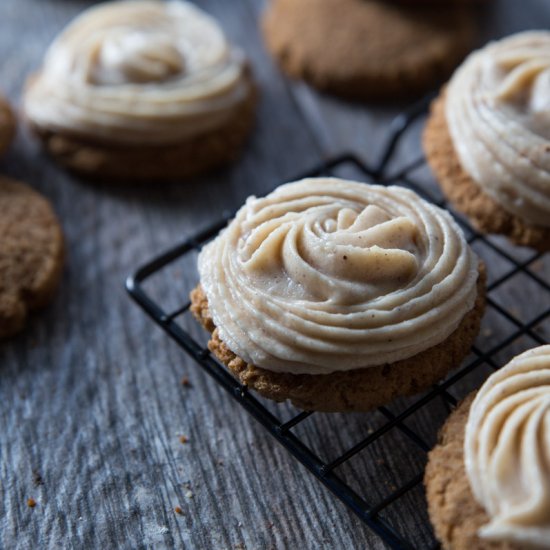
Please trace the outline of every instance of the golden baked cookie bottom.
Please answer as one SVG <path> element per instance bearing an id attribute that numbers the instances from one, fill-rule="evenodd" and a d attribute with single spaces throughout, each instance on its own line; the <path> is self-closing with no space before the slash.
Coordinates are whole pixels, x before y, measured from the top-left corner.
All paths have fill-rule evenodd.
<path id="1" fill-rule="evenodd" d="M 9 102 L 4 97 L 0 95 L 0 156 L 2 156 L 11 143 L 15 134 L 16 124 L 15 116 Z"/>
<path id="2" fill-rule="evenodd" d="M 471 404 L 475 396 L 475 391 L 465 399 L 449 417 L 439 433 L 438 443 L 430 453 L 424 480 L 428 505 L 428 512 L 437 537 L 445 550 L 522 550 L 520 546 L 508 543 L 490 541 L 482 539 L 477 535 L 478 530 L 490 521 L 486 512 L 475 499 L 470 487 L 464 465 L 464 434 Z"/>
<path id="3" fill-rule="evenodd" d="M 229 349 L 221 339 L 209 311 L 207 298 L 200 284 L 191 293 L 191 311 L 196 318 L 211 335 L 208 345 L 210 350 L 232 373 L 242 384 L 268 398 L 278 402 L 289 400 L 299 409 L 329 412 L 350 412 L 368 411 L 385 404 L 399 396 L 416 394 L 430 387 L 459 365 L 468 354 L 478 333 L 485 306 L 485 267 L 480 263 L 476 305 L 463 319 L 458 328 L 443 342 L 410 358 L 390 364 L 322 375 L 301 375 L 274 372 L 248 364 Z"/>
<path id="4" fill-rule="evenodd" d="M 61 228 L 49 202 L 41 195 L 23 183 L 0 176 L 0 283 L 0 339 L 11 337 L 23 329 L 29 311 L 44 307 L 50 302 L 58 286 L 64 263 L 64 241 Z"/>
<path id="5" fill-rule="evenodd" d="M 528 246 L 542 252 L 550 251 L 550 228 L 543 227 L 529 224 L 513 214 L 507 211 L 492 198 L 482 191 L 480 187 L 466 172 L 461 165 L 453 144 L 448 127 L 445 114 L 445 92 L 432 103 L 431 112 L 423 136 L 423 145 L 428 162 L 436 177 L 445 195 L 459 211 L 467 215 L 475 227 L 482 233 L 491 233 L 504 235 L 517 245 Z"/>
<path id="6" fill-rule="evenodd" d="M 445 79 L 473 46 L 476 24 L 475 12 L 471 7 L 427 6 L 408 7 L 390 2 L 367 0 L 274 0 L 267 9 L 263 19 L 263 34 L 268 48 L 284 72 L 294 78 L 303 79 L 318 89 L 347 98 L 362 101 L 399 99 L 417 96 Z"/>
<path id="7" fill-rule="evenodd" d="M 237 105 L 223 127 L 188 140 L 166 145 L 150 145 L 128 146 L 104 142 L 90 138 L 57 131 L 53 131 L 38 127 L 30 121 L 31 127 L 40 138 L 47 152 L 64 167 L 82 176 L 93 180 L 122 181 L 153 181 L 186 180 L 229 164 L 238 158 L 251 131 L 254 123 L 257 100 L 257 91 L 251 82 L 251 90 L 249 95 L 241 104 Z"/>

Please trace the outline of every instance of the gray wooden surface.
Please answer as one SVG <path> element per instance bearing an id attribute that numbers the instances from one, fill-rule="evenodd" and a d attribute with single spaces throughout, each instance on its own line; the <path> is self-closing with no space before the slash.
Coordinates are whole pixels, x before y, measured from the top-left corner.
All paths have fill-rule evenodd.
<path id="1" fill-rule="evenodd" d="M 261 193 L 311 166 L 324 156 L 351 149 L 367 160 L 376 159 L 395 108 L 373 108 L 350 105 L 319 95 L 300 83 L 291 83 L 279 74 L 263 48 L 256 23 L 265 3 L 258 0 L 201 0 L 197 2 L 220 19 L 231 38 L 246 48 L 263 92 L 257 126 L 244 157 L 231 170 L 184 185 L 121 187 L 89 185 L 63 173 L 42 153 L 23 127 L 8 157 L 0 164 L 0 171 L 28 182 L 52 199 L 67 235 L 68 261 L 56 303 L 32 319 L 23 335 L 0 346 L 0 549 L 121 548 L 261 549 L 266 548 L 384 548 L 382 543 L 324 489 L 203 373 L 130 301 L 123 288 L 124 278 L 141 262 L 218 217 L 224 209 L 237 207 L 250 192 Z M 48 43 L 65 24 L 91 2 L 82 0 L 0 0 L 0 87 L 17 105 L 26 76 L 36 69 Z M 339 471 L 357 490 L 375 500 L 423 469 L 425 456 L 393 431 Z M 378 413 L 358 415 L 315 415 L 296 431 L 323 456 L 332 458 L 384 422 Z M 550 28 L 549 0 L 500 0 L 484 24 L 481 41 L 527 28 Z M 383 514 L 422 549 L 432 540 L 420 487 Z M 525 276 L 517 276 L 493 295 L 524 321 L 550 305 L 549 299 Z M 165 299 L 176 303 L 196 282 L 194 265 L 185 265 L 158 287 Z M 420 412 L 408 422 L 432 443 L 447 411 L 439 402 Z M 485 350 L 514 328 L 494 314 L 488 315 L 478 345 Z M 419 155 L 418 131 L 412 131 L 400 153 L 402 160 Z M 478 252 L 489 261 L 493 278 L 510 268 L 481 245 Z M 524 337 L 497 357 L 500 362 L 534 343 Z M 483 368 L 481 374 L 465 381 L 455 392 L 462 396 L 490 371 Z M 547 259 L 532 266 L 541 277 L 549 278 L 550 267 Z M 418 178 L 430 186 L 429 173 L 420 170 Z M 530 255 L 524 250 L 510 249 L 520 259 Z M 536 330 L 549 337 L 548 321 Z M 190 379 L 191 388 L 179 384 L 183 375 Z M 36 499 L 36 508 L 27 507 L 28 498 Z M 392 405 L 398 411 L 411 399 Z M 184 515 L 173 513 L 178 505 Z"/>

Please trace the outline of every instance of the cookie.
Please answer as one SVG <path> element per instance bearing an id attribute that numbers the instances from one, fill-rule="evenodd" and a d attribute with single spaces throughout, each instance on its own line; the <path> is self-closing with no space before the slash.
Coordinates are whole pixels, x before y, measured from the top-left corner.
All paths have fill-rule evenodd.
<path id="1" fill-rule="evenodd" d="M 264 396 L 277 402 L 290 401 L 296 408 L 326 412 L 364 412 L 385 405 L 397 397 L 416 394 L 428 389 L 447 375 L 449 371 L 458 366 L 468 354 L 478 333 L 485 307 L 485 271 L 483 267 L 478 284 L 478 296 L 474 309 L 468 313 L 454 333 L 441 343 L 408 359 L 391 364 L 323 375 L 298 375 L 274 372 L 251 365 L 233 353 L 220 338 L 209 311 L 206 297 L 200 285 L 191 292 L 191 310 L 195 317 L 212 335 L 207 347 L 232 373 L 242 384 Z"/>
<path id="2" fill-rule="evenodd" d="M 186 179 L 217 168 L 236 159 L 253 127 L 257 94 L 251 71 L 243 52 L 228 42 L 217 21 L 190 2 L 160 2 L 146 0 L 141 2 L 111 2 L 87 9 L 57 37 L 50 47 L 39 72 L 29 79 L 24 97 L 24 110 L 27 119 L 49 153 L 64 166 L 91 179 L 145 181 Z M 89 39 L 95 33 L 102 35 L 100 41 Z"/>
<path id="3" fill-rule="evenodd" d="M 416 96 L 435 86 L 448 75 L 472 47 L 475 38 L 476 18 L 470 7 L 430 6 L 407 7 L 389 2 L 367 0 L 274 0 L 268 8 L 263 19 L 263 29 L 267 47 L 283 70 L 291 77 L 305 80 L 321 90 L 354 100 L 373 100 L 406 99 Z"/>
<path id="4" fill-rule="evenodd" d="M 8 101 L 0 95 L 0 157 L 4 154 L 6 150 L 9 146 L 15 134 L 16 124 L 15 116 Z"/>
<path id="5" fill-rule="evenodd" d="M 468 352 L 479 327 L 485 296 L 485 271 L 450 215 L 405 188 L 372 185 L 334 178 L 312 178 L 280 186 L 264 198 L 250 197 L 224 231 L 202 249 L 197 260 L 201 284 L 192 294 L 191 311 L 212 335 L 209 348 L 247 386 L 276 401 L 290 400 L 300 408 L 327 411 L 369 410 L 398 396 L 420 392 L 459 365 Z"/>
<path id="6" fill-rule="evenodd" d="M 509 238 L 514 244 L 531 247 L 542 252 L 550 251 L 550 228 L 532 225 L 508 212 L 493 199 L 482 191 L 480 187 L 462 168 L 449 133 L 445 117 L 445 93 L 433 102 L 430 115 L 423 136 L 423 145 L 427 160 L 445 195 L 455 208 L 467 216 L 477 230 L 483 233 L 492 234 L 502 234 Z"/>
<path id="7" fill-rule="evenodd" d="M 550 91 L 550 86 L 544 78 L 544 65 L 532 66 L 538 61 L 537 52 L 544 52 L 550 45 L 550 32 L 526 32 L 492 43 L 470 56 L 453 77 L 450 83 L 433 103 L 423 138 L 424 150 L 429 164 L 444 193 L 457 210 L 465 214 L 480 232 L 502 234 L 518 245 L 529 246 L 542 252 L 550 250 L 550 142 L 547 138 L 548 122 L 540 105 Z"/>
<path id="8" fill-rule="evenodd" d="M 486 541 L 479 538 L 477 534 L 478 530 L 489 521 L 489 517 L 481 505 L 477 503 L 471 490 L 464 466 L 464 432 L 470 408 L 475 395 L 469 395 L 451 415 L 439 433 L 439 444 L 430 452 L 424 480 L 430 518 L 435 530 L 437 538 L 441 541 L 445 550 L 521 550 L 521 546 Z"/>
<path id="9" fill-rule="evenodd" d="M 548 505 L 550 494 L 550 466 L 545 459 L 550 454 L 550 435 L 547 430 L 550 416 L 550 344 L 530 349 L 515 357 L 506 365 L 489 376 L 478 392 L 469 396 L 450 417 L 441 431 L 438 445 L 431 451 L 425 476 L 425 483 L 430 517 L 438 537 L 445 549 L 454 550 L 466 549 L 481 550 L 498 549 L 549 548 L 550 512 Z"/>
<path id="10" fill-rule="evenodd" d="M 1 176 L 0 181 L 0 253 L 0 339 L 12 336 L 23 329 L 29 311 L 45 307 L 51 300 L 60 280 L 64 261 L 64 250 L 62 230 L 49 202 L 38 193 L 23 183 Z"/>

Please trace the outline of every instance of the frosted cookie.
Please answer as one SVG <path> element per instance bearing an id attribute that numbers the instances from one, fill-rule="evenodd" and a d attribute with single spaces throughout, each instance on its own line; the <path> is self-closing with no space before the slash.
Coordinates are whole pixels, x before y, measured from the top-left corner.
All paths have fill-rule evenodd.
<path id="1" fill-rule="evenodd" d="M 6 150 L 9 146 L 15 134 L 16 124 L 15 117 L 8 101 L 0 94 L 0 157 L 4 154 Z"/>
<path id="2" fill-rule="evenodd" d="M 253 123 L 256 93 L 243 52 L 229 43 L 215 20 L 189 2 L 141 0 L 132 2 L 110 2 L 88 9 L 68 26 L 55 40 L 48 50 L 41 71 L 29 80 L 24 100 L 25 114 L 51 155 L 68 168 L 97 179 L 157 180 L 188 178 L 233 160 L 240 151 Z"/>
<path id="3" fill-rule="evenodd" d="M 475 18 L 472 10 L 464 7 L 404 6 L 393 3 L 369 0 L 273 0 L 264 15 L 263 28 L 268 48 L 283 70 L 292 77 L 303 79 L 322 90 L 356 100 L 381 100 L 412 97 L 426 91 L 446 78 L 472 47 L 475 31 Z"/>
<path id="4" fill-rule="evenodd" d="M 484 270 L 450 215 L 405 188 L 377 186 L 329 178 L 319 178 L 283 185 L 264 198 L 250 197 L 224 231 L 201 251 L 198 261 L 200 284 L 191 294 L 192 312 L 212 335 L 209 348 L 244 384 L 275 401 L 289 400 L 302 409 L 329 411 L 363 411 L 384 404 L 399 395 L 414 394 L 428 387 L 462 362 L 477 334 L 484 307 Z"/>
<path id="5" fill-rule="evenodd" d="M 0 176 L 0 265 L 0 339 L 7 338 L 22 330 L 29 311 L 43 307 L 49 303 L 58 285 L 61 276 L 64 260 L 64 250 L 62 230 L 49 202 L 38 193 L 22 183 Z"/>
<path id="6" fill-rule="evenodd" d="M 477 394 L 469 396 L 448 419 L 441 432 L 439 444 L 431 451 L 425 477 L 425 482 L 430 516 L 437 535 L 445 550 L 524 550 L 528 548 L 550 548 L 550 346 L 542 346 L 519 355 L 499 371 L 489 377 Z"/>
<path id="7" fill-rule="evenodd" d="M 444 192 L 457 209 L 468 215 L 474 225 L 482 232 L 503 234 L 516 244 L 530 246 L 541 251 L 550 251 L 550 31 L 532 31 L 515 35 L 493 43 L 472 54 L 457 71 L 446 88 L 435 102 L 424 135 L 424 147 L 428 160 Z"/>

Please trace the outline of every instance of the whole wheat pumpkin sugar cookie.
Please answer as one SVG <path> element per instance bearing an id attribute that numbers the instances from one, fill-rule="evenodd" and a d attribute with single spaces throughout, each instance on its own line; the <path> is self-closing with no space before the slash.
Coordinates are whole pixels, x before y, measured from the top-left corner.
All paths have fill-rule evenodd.
<path id="1" fill-rule="evenodd" d="M 64 248 L 62 230 L 49 202 L 41 195 L 23 183 L 0 176 L 0 265 L 0 339 L 10 337 L 23 329 L 28 312 L 48 305 L 60 281 L 64 260 Z"/>
<path id="2" fill-rule="evenodd" d="M 330 178 L 317 178 L 284 185 L 262 199 L 250 197 L 224 231 L 201 251 L 198 263 L 201 284 L 191 293 L 192 312 L 211 334 L 209 348 L 243 384 L 276 401 L 289 400 L 302 409 L 328 411 L 366 411 L 400 396 L 417 393 L 435 383 L 462 362 L 478 332 L 484 308 L 485 271 L 450 215 L 405 188 L 371 185 Z"/>
<path id="3" fill-rule="evenodd" d="M 3 155 L 11 143 L 15 134 L 16 125 L 16 121 L 14 113 L 7 99 L 0 95 L 0 157 Z"/>
<path id="4" fill-rule="evenodd" d="M 476 17 L 472 8 L 461 6 L 406 6 L 374 0 L 274 0 L 267 9 L 263 21 L 264 36 L 268 48 L 283 70 L 292 77 L 303 79 L 322 90 L 355 100 L 382 100 L 414 97 L 445 79 L 472 47 L 475 37 Z"/>
<path id="5" fill-rule="evenodd" d="M 434 102 L 423 139 L 427 159 L 445 194 L 457 209 L 466 214 L 481 232 L 503 234 L 516 244 L 529 246 L 541 251 L 550 251 L 550 90 L 550 31 L 529 31 L 494 42 L 472 54 L 457 71 L 446 88 Z"/>
<path id="6" fill-rule="evenodd" d="M 430 453 L 425 478 L 429 513 L 437 536 L 445 550 L 524 550 L 528 548 L 550 548 L 550 464 L 550 436 L 548 428 L 550 421 L 550 346 L 542 346 L 523 353 L 488 378 L 478 393 L 469 395 L 451 415 L 439 434 L 439 443 Z"/>
<path id="7" fill-rule="evenodd" d="M 248 64 L 242 51 L 230 44 L 216 21 L 190 2 L 141 0 L 133 2 L 111 2 L 90 8 L 71 23 L 55 40 L 48 50 L 42 68 L 29 80 L 24 101 L 26 117 L 50 154 L 63 165 L 88 177 L 97 179 L 142 180 L 185 179 L 228 163 L 236 158 L 252 128 L 256 103 L 256 91 Z"/>

